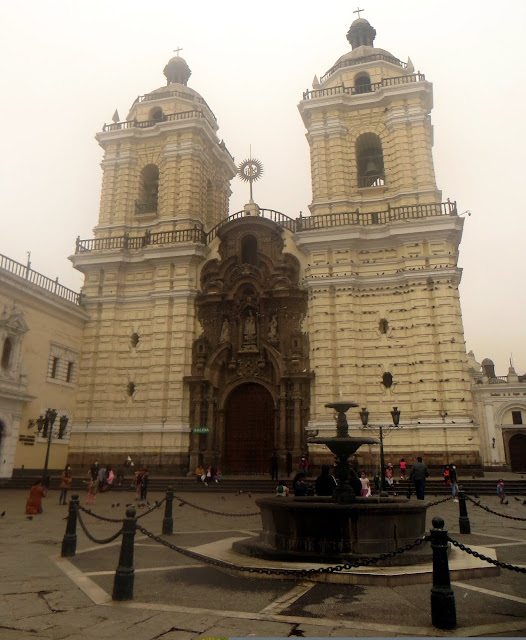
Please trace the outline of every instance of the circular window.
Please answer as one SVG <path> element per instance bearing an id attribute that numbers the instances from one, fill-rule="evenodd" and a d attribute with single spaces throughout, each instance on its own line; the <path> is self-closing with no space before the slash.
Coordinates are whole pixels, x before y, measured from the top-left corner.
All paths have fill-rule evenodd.
<path id="1" fill-rule="evenodd" d="M 393 377 L 391 373 L 387 372 L 383 374 L 382 379 L 382 384 L 387 388 L 391 387 L 393 383 Z"/>
<path id="2" fill-rule="evenodd" d="M 137 347 L 138 343 L 139 343 L 140 339 L 139 335 L 137 333 L 133 333 L 131 336 L 131 344 L 133 347 Z"/>
<path id="3" fill-rule="evenodd" d="M 135 393 L 136 387 L 135 389 L 135 385 L 133 382 L 129 382 L 127 386 L 127 395 L 131 397 Z"/>

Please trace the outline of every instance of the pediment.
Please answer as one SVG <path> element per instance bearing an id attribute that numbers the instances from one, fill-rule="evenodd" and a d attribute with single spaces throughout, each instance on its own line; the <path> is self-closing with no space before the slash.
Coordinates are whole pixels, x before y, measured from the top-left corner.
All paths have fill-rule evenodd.
<path id="1" fill-rule="evenodd" d="M 20 311 L 14 307 L 9 313 L 6 307 L 0 317 L 0 329 L 2 329 L 6 332 L 17 335 L 21 335 L 29 331 L 29 327 L 26 322 L 23 311 Z"/>

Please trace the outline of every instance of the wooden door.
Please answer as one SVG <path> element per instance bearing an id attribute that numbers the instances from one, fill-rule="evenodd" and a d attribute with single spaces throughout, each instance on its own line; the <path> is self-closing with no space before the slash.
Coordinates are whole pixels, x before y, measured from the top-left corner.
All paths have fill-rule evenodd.
<path id="1" fill-rule="evenodd" d="M 522 471 L 526 471 L 526 435 L 520 434 L 514 434 L 509 441 L 509 446 L 511 470 L 515 472 Z"/>
<path id="2" fill-rule="evenodd" d="M 262 386 L 255 383 L 246 383 L 239 386 L 232 392 L 227 400 L 225 416 L 225 471 L 232 473 L 269 473 L 270 461 L 274 447 L 274 404 L 270 393 Z"/>

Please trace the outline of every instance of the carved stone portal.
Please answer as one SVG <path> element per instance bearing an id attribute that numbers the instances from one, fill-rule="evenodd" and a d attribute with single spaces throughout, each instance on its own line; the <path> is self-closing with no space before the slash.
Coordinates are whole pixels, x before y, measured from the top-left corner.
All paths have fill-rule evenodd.
<path id="1" fill-rule="evenodd" d="M 190 422 L 192 427 L 207 427 L 208 433 L 192 434 L 190 463 L 192 472 L 198 462 L 219 465 L 225 473 L 268 473 L 271 455 L 275 449 L 281 460 L 281 469 L 285 472 L 285 461 L 288 451 L 295 457 L 300 455 L 305 445 L 305 428 L 308 422 L 310 378 L 308 338 L 301 329 L 307 306 L 307 293 L 299 285 L 299 263 L 295 257 L 283 252 L 283 230 L 275 223 L 264 218 L 250 217 L 229 222 L 219 231 L 221 259 L 211 260 L 203 266 L 201 277 L 201 292 L 196 299 L 197 316 L 202 326 L 202 335 L 194 342 L 192 375 L 185 379 L 191 390 Z"/>

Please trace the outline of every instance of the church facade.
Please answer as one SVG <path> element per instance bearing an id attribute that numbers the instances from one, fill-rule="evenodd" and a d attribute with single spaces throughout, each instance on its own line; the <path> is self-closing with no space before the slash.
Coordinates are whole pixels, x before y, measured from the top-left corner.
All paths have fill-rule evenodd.
<path id="1" fill-rule="evenodd" d="M 294 219 L 250 201 L 243 210 L 229 216 L 228 201 L 236 166 L 224 142 L 217 137 L 218 122 L 204 98 L 188 86 L 190 70 L 183 58 L 175 57 L 165 66 L 167 85 L 137 98 L 125 120 L 108 125 L 96 136 L 104 151 L 100 215 L 92 240 L 78 240 L 72 264 L 84 274 L 83 305 L 88 315 L 79 360 L 75 422 L 70 441 L 70 461 L 84 465 L 98 457 L 116 463 L 128 454 L 149 465 L 169 466 L 181 472 L 192 471 L 199 462 L 220 465 L 225 473 L 267 472 L 271 453 L 296 458 L 308 451 L 313 460 L 326 460 L 326 449 L 308 442 L 310 435 L 329 435 L 335 432 L 334 414 L 324 406 L 341 395 L 369 409 L 371 424 L 389 424 L 393 405 L 402 410 L 401 428 L 386 439 L 386 454 L 396 459 L 424 454 L 428 462 L 440 464 L 449 459 L 468 466 L 481 465 L 479 430 L 473 404 L 458 290 L 462 270 L 457 265 L 463 222 L 453 201 L 444 201 L 435 181 L 432 154 L 432 84 L 388 51 L 374 47 L 375 30 L 366 20 L 357 19 L 346 34 L 352 47 L 304 94 L 299 106 L 310 150 L 313 197 L 309 215 Z M 351 433 L 361 428 L 358 412 L 349 411 Z M 363 456 L 376 459 L 372 450 Z"/>

